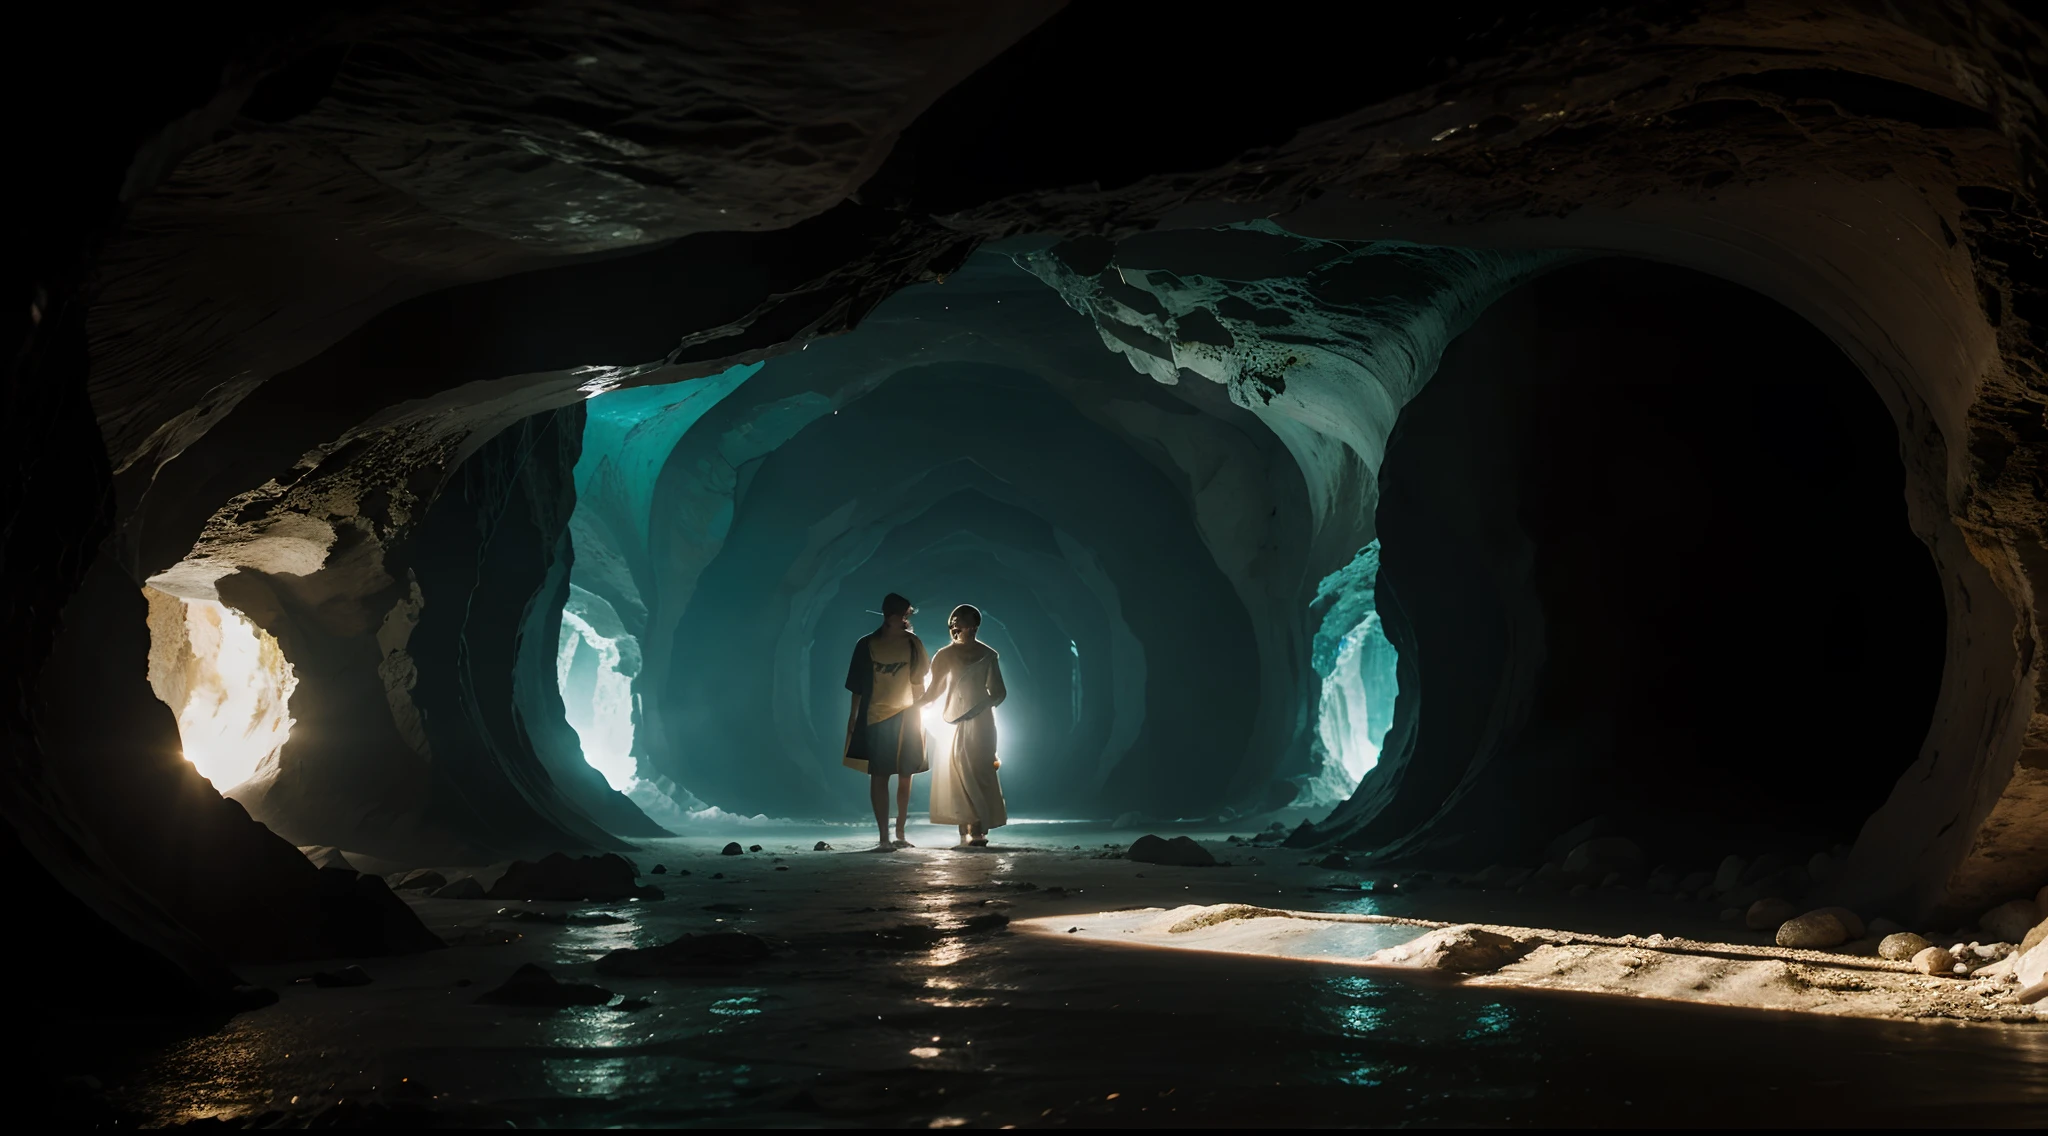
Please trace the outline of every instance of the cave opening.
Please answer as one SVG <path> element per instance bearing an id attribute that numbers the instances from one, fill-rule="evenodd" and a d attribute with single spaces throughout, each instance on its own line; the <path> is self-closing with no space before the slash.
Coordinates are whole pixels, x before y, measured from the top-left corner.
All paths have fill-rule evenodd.
<path id="1" fill-rule="evenodd" d="M 226 796 L 276 772 L 277 754 L 289 739 L 294 724 L 288 704 L 299 679 L 275 638 L 236 609 L 210 599 L 184 599 L 145 586 L 150 637 L 147 671 L 151 689 L 175 714 L 182 756 L 216 789 Z"/>
<path id="2" fill-rule="evenodd" d="M 1612 257 L 1559 269 L 1503 297 L 1448 350 L 1433 380 L 1403 411 L 1381 472 L 1382 589 L 1395 594 L 1400 638 L 1414 644 L 1417 694 L 1410 807 L 1438 814 L 1427 835 L 1480 860 L 1573 837 L 1627 835 L 1659 862 L 1709 867 L 1726 853 L 1838 860 L 1921 753 L 1942 681 L 1948 613 L 1932 557 L 1908 521 L 1898 429 L 1870 382 L 1818 329 L 1757 293 L 1686 270 Z"/>

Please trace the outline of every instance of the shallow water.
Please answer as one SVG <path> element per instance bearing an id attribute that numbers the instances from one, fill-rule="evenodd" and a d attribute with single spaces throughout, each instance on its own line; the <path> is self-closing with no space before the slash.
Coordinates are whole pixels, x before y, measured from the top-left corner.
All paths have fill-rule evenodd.
<path id="1" fill-rule="evenodd" d="M 497 905 L 426 901 L 420 910 L 456 947 L 426 956 L 365 962 L 378 981 L 358 990 L 289 985 L 291 968 L 249 968 L 250 976 L 283 989 L 280 1005 L 237 1017 L 215 1033 L 135 1053 L 133 1060 L 100 1072 L 118 1106 L 139 1120 L 248 1119 L 273 1111 L 298 1121 L 505 1126 L 1484 1124 L 1571 1125 L 2039 1124 L 2048 1117 L 2048 1034 L 2039 1027 L 1880 1022 L 1713 1010 L 1651 1002 L 1483 990 L 1318 964 L 1179 951 L 1134 950 L 1010 932 L 904 940 L 886 933 L 907 923 L 946 928 L 991 910 L 1016 917 L 1251 897 L 1264 889 L 1301 894 L 1300 872 L 1164 869 L 1052 850 L 1050 836 L 989 854 L 818 855 L 784 832 L 759 856 L 718 858 L 714 842 L 663 842 L 651 852 L 692 875 L 658 879 L 670 896 L 653 904 L 533 906 L 619 912 L 624 924 L 553 927 L 495 917 Z M 680 979 L 600 979 L 589 966 L 602 952 L 724 926 L 753 930 L 779 945 L 769 961 Z M 526 961 L 652 1001 L 648 1008 L 539 1011 L 477 1005 L 474 997 Z"/>

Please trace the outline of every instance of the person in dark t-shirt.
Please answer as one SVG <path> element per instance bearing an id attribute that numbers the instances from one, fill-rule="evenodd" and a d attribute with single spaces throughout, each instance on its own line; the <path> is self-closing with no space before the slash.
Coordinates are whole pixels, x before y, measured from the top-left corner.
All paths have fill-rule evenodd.
<path id="1" fill-rule="evenodd" d="M 842 764 L 869 775 L 871 801 L 880 834 L 876 851 L 888 852 L 912 846 L 904 833 L 911 794 L 912 776 L 929 770 L 919 705 L 930 668 L 930 656 L 908 623 L 916 608 L 902 595 L 891 593 L 883 600 L 881 628 L 857 641 L 850 662 L 846 686 L 853 697 Z M 897 812 L 893 840 L 889 830 L 888 778 L 897 776 Z"/>

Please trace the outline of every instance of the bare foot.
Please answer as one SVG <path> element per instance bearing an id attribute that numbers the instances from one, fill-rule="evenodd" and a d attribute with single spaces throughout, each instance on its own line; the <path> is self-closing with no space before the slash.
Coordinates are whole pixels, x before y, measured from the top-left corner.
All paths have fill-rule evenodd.
<path id="1" fill-rule="evenodd" d="M 868 852 L 888 853 L 892 853 L 896 851 L 896 847 L 885 840 L 881 842 L 876 846 L 867 850 Z"/>
<path id="2" fill-rule="evenodd" d="M 977 847 L 987 847 L 990 841 L 985 837 L 978 837 L 969 841 L 970 846 Z"/>
<path id="3" fill-rule="evenodd" d="M 898 835 L 893 842 L 893 847 L 896 849 L 915 848 L 916 846 L 901 835 Z"/>

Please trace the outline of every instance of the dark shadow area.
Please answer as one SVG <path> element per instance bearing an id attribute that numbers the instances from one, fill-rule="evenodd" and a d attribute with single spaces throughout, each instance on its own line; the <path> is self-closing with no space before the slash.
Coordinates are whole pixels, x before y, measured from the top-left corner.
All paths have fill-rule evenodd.
<path id="1" fill-rule="evenodd" d="M 1804 853 L 1853 838 L 1919 754 L 1940 684 L 1945 625 L 1942 593 L 1927 551 L 1907 525 L 1897 429 L 1867 380 L 1812 326 L 1756 293 L 1683 270 L 1612 258 L 1558 270 L 1502 300 L 1450 348 L 1433 382 L 1403 411 L 1383 469 L 1381 592 L 1396 595 L 1404 665 L 1412 644 L 1418 681 L 1400 693 L 1418 728 L 1392 803 L 1360 839 L 1421 829 L 1406 845 L 1484 859 L 1536 850 L 1567 827 L 1599 815 L 1657 855 L 1709 857 L 1733 848 Z"/>

